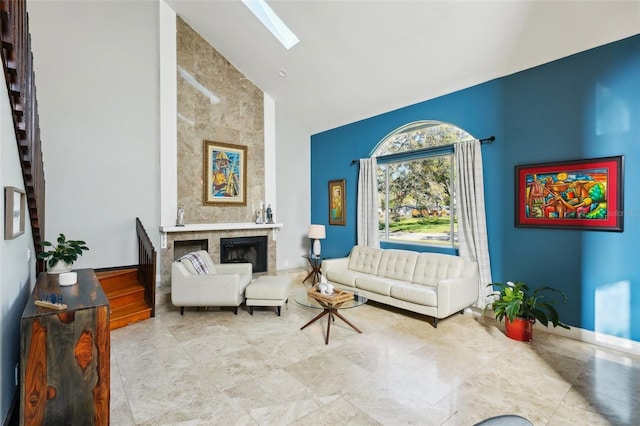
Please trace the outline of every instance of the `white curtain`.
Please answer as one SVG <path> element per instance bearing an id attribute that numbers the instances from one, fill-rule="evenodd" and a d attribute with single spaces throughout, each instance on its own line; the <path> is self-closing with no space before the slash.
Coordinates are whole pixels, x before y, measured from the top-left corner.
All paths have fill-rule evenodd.
<path id="1" fill-rule="evenodd" d="M 480 279 L 479 285 L 479 296 L 475 306 L 483 309 L 487 303 L 487 295 L 492 292 L 486 286 L 492 282 L 489 257 L 484 198 L 482 160 L 480 144 L 478 140 L 458 143 L 454 145 L 457 172 L 456 183 L 456 197 L 459 239 L 459 255 L 466 259 L 476 261 L 479 266 Z"/>
<path id="2" fill-rule="evenodd" d="M 374 156 L 373 158 L 359 159 L 358 201 L 357 206 L 357 244 L 361 245 L 378 248 L 379 244 L 378 199 L 377 178 L 376 179 L 377 167 L 377 161 Z"/>

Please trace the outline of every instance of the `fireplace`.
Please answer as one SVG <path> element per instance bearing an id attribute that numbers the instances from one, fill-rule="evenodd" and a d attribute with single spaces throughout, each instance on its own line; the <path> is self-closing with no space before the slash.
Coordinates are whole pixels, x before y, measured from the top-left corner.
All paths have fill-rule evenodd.
<path id="1" fill-rule="evenodd" d="M 268 238 L 265 236 L 254 236 L 250 237 L 220 238 L 220 263 L 251 263 L 253 266 L 253 272 L 267 272 L 267 256 Z"/>
<path id="2" fill-rule="evenodd" d="M 199 240 L 192 240 L 174 241 L 174 261 L 178 259 L 188 253 L 194 252 L 199 250 L 203 250 L 208 251 L 208 239 L 201 239 Z"/>

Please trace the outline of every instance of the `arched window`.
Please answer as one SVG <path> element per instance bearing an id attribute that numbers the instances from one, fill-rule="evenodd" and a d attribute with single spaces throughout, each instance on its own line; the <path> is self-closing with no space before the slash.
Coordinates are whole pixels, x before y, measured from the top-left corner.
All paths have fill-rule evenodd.
<path id="1" fill-rule="evenodd" d="M 454 188 L 455 168 L 453 144 L 473 139 L 469 133 L 451 124 L 434 121 L 418 121 L 402 126 L 388 135 L 380 142 L 372 155 L 377 157 L 378 167 L 379 212 L 380 224 L 380 240 L 388 242 L 433 245 L 452 248 L 457 246 L 457 225 Z"/>

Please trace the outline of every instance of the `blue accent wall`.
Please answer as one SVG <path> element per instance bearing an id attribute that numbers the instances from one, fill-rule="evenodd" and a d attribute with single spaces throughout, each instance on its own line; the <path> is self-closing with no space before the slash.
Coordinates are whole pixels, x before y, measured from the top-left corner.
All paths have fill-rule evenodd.
<path id="1" fill-rule="evenodd" d="M 632 37 L 453 93 L 311 136 L 311 223 L 327 224 L 327 237 L 322 243 L 322 254 L 328 257 L 346 256 L 356 241 L 356 201 L 358 166 L 350 164 L 353 159 L 369 157 L 381 139 L 398 127 L 416 120 L 436 120 L 454 124 L 478 138 L 496 136 L 496 142 L 482 145 L 488 232 L 493 280 L 501 282 L 520 280 L 533 286 L 550 285 L 565 291 L 570 303 L 559 308 L 562 319 L 570 325 L 640 342 L 640 149 L 640 35 Z M 518 165 L 613 156 L 624 155 L 624 232 L 520 228 L 514 226 L 514 166 Z M 328 226 L 328 181 L 345 178 L 346 182 L 346 226 Z"/>

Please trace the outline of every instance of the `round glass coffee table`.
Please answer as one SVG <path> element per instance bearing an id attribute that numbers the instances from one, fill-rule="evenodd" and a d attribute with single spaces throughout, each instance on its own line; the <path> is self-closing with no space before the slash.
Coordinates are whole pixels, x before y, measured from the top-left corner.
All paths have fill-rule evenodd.
<path id="1" fill-rule="evenodd" d="M 327 328 L 325 340 L 326 345 L 329 341 L 331 322 L 335 320 L 335 316 L 341 319 L 357 332 L 362 333 L 361 331 L 341 314 L 338 310 L 352 308 L 360 306 L 367 302 L 367 299 L 364 295 L 353 292 L 347 292 L 353 294 L 353 297 L 345 301 L 334 303 L 324 300 L 317 299 L 309 295 L 306 289 L 295 294 L 294 299 L 298 304 L 309 308 L 324 310 L 303 326 L 302 325 L 301 330 L 325 316 L 328 316 Z"/>

